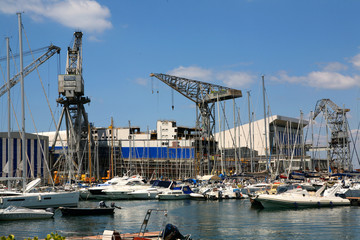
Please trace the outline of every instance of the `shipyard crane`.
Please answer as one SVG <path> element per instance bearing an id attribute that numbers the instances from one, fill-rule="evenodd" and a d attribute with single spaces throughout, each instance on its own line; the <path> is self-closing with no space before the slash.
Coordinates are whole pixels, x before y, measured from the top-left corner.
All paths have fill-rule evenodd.
<path id="1" fill-rule="evenodd" d="M 45 62 L 50 58 L 56 53 L 60 53 L 61 48 L 53 45 L 50 45 L 45 53 L 39 57 L 23 69 L 23 75 L 24 77 L 31 73 L 34 70 Z M 19 71 L 14 77 L 10 79 L 10 88 L 11 88 L 16 85 L 20 80 L 21 74 Z M 8 90 L 8 88 L 7 83 L 0 87 L 0 97 L 4 95 Z"/>
<path id="2" fill-rule="evenodd" d="M 73 44 L 70 48 L 68 46 L 66 68 L 66 74 L 58 75 L 58 87 L 59 97 L 56 101 L 63 106 L 57 127 L 53 144 L 50 151 L 53 152 L 63 118 L 65 117 L 66 130 L 68 151 L 67 155 L 75 164 L 79 164 L 85 148 L 85 142 L 83 140 L 87 138 L 89 132 L 88 127 L 88 117 L 84 105 L 90 102 L 89 98 L 84 96 L 84 81 L 82 75 L 82 40 L 83 32 L 74 32 L 74 38 Z"/>
<path id="3" fill-rule="evenodd" d="M 328 153 L 329 167 L 334 167 L 343 168 L 348 170 L 352 170 L 352 167 L 350 159 L 350 142 L 349 137 L 348 124 L 346 116 L 346 113 L 351 110 L 346 108 L 341 108 L 329 99 L 322 99 L 317 101 L 313 117 L 313 120 L 322 112 L 325 118 L 328 129 L 330 129 L 330 138 L 328 144 Z"/>
<path id="4" fill-rule="evenodd" d="M 199 132 L 200 138 L 197 146 L 200 152 L 201 158 L 207 154 L 208 166 L 208 175 L 211 171 L 210 154 L 215 151 L 216 146 L 211 150 L 211 146 L 215 145 L 214 135 L 215 127 L 215 102 L 242 97 L 242 91 L 218 85 L 208 83 L 179 77 L 160 73 L 151 73 L 150 76 L 158 78 L 161 81 L 187 98 L 195 103 L 197 107 L 196 120 L 196 128 Z"/>

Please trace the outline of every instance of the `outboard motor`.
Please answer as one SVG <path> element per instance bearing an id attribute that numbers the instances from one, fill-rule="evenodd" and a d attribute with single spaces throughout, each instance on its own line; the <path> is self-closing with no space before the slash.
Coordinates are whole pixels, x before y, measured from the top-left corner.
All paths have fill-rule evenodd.
<path id="1" fill-rule="evenodd" d="M 236 199 L 240 199 L 241 197 L 241 193 L 238 191 L 235 192 Z"/>
<path id="2" fill-rule="evenodd" d="M 187 236 L 183 236 L 179 231 L 177 227 L 171 224 L 167 224 L 165 227 L 163 234 L 164 240 L 175 240 L 179 239 L 183 240 L 185 239 L 189 239 L 189 237 Z"/>
<path id="3" fill-rule="evenodd" d="M 222 200 L 223 196 L 223 195 L 222 191 L 219 191 L 218 194 L 218 199 L 221 200 Z"/>

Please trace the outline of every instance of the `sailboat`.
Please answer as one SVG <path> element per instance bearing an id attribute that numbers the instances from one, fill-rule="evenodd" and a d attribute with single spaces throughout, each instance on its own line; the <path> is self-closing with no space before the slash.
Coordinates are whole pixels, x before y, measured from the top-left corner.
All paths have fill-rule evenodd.
<path id="1" fill-rule="evenodd" d="M 23 174 L 21 179 L 23 183 L 23 187 L 22 191 L 6 191 L 0 192 L 0 208 L 3 209 L 11 206 L 31 208 L 47 208 L 65 206 L 77 206 L 79 199 L 79 192 L 75 191 L 71 192 L 70 191 L 48 192 L 32 192 L 37 185 L 41 182 L 40 178 L 34 180 L 26 185 L 26 181 L 27 177 L 26 173 L 27 165 L 25 150 L 25 147 L 21 147 L 22 155 L 22 168 Z M 25 120 L 24 97 L 24 79 L 23 68 L 22 45 L 22 32 L 21 13 L 18 13 L 19 30 L 20 54 L 21 91 L 22 105 L 22 129 L 21 134 L 22 146 L 25 146 Z M 17 176 L 16 178 L 12 178 L 12 180 L 21 180 Z M 10 88 L 7 90 L 10 91 Z"/>

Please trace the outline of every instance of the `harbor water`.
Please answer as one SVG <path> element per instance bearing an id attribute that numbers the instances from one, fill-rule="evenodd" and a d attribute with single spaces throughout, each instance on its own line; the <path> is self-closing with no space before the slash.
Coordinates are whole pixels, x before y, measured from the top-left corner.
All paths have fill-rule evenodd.
<path id="1" fill-rule="evenodd" d="M 182 235 L 191 234 L 193 239 L 317 239 L 359 239 L 360 233 L 360 208 L 355 206 L 328 208 L 319 208 L 296 210 L 265 210 L 253 209 L 248 199 L 240 200 L 204 201 L 185 200 L 173 201 L 160 201 L 156 200 L 142 201 L 112 201 L 123 209 L 116 209 L 114 216 L 80 216 L 66 217 L 62 216 L 60 211 L 56 211 L 54 219 L 39 220 L 7 221 L 0 222 L 0 236 L 15 235 L 15 239 L 23 239 L 37 236 L 42 239 L 49 233 L 56 232 L 65 237 L 101 235 L 104 230 L 116 230 L 122 233 L 138 232 L 148 209 L 166 209 L 168 213 L 166 218 L 162 213 L 152 213 L 148 227 L 148 231 L 158 231 L 166 223 L 170 223 L 178 227 Z M 96 206 L 98 201 L 83 201 L 78 205 L 82 207 Z"/>

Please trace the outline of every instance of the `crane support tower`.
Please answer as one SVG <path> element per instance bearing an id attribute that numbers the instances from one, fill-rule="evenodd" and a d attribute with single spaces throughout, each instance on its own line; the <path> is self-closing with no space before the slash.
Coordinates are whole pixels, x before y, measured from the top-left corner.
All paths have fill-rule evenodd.
<path id="1" fill-rule="evenodd" d="M 58 87 L 59 97 L 56 101 L 63 107 L 56 131 L 54 143 L 50 151 L 53 151 L 59 134 L 59 130 L 63 119 L 65 117 L 67 141 L 68 150 L 67 155 L 75 164 L 75 166 L 79 163 L 85 147 L 88 134 L 88 117 L 84 105 L 90 102 L 89 98 L 84 96 L 84 81 L 82 75 L 82 32 L 74 32 L 74 38 L 72 47 L 68 47 L 66 67 L 66 74 L 58 75 Z"/>
<path id="2" fill-rule="evenodd" d="M 198 171 L 202 171 L 202 161 L 207 158 L 208 171 L 207 174 L 211 174 L 211 166 L 210 155 L 213 155 L 216 151 L 216 145 L 214 137 L 215 125 L 215 102 L 222 101 L 242 97 L 242 91 L 218 85 L 208 83 L 179 77 L 160 73 L 151 73 L 150 76 L 158 78 L 161 81 L 187 98 L 195 103 L 197 107 L 196 118 L 196 128 L 199 133 L 199 138 L 196 145 L 195 167 Z"/>
<path id="3" fill-rule="evenodd" d="M 328 153 L 329 167 L 333 168 L 349 170 L 350 171 L 352 170 L 352 166 L 350 158 L 350 146 L 348 122 L 345 114 L 351 110 L 346 108 L 341 108 L 329 99 L 322 99 L 317 102 L 313 116 L 313 120 L 322 112 L 325 118 L 327 127 L 330 131 L 330 138 L 328 138 Z"/>

